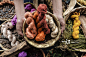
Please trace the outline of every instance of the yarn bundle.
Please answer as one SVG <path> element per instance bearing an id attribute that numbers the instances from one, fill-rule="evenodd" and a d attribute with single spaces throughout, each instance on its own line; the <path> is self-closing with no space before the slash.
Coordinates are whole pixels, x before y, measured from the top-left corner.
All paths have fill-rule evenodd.
<path id="1" fill-rule="evenodd" d="M 70 17 L 74 19 L 73 32 L 73 34 L 72 35 L 74 39 L 78 39 L 79 37 L 78 33 L 79 35 L 79 30 L 78 30 L 81 23 L 79 19 L 80 13 L 75 12 L 74 15 L 73 15 Z"/>
<path id="2" fill-rule="evenodd" d="M 51 37 L 53 38 L 57 37 L 58 32 L 58 28 L 54 22 L 53 18 L 49 15 L 46 14 L 46 21 L 49 26 L 50 27 L 52 31 L 51 32 Z"/>
<path id="3" fill-rule="evenodd" d="M 30 39 L 34 39 L 34 37 L 35 37 L 37 33 L 36 30 L 37 30 L 33 19 L 32 13 L 28 12 L 25 13 L 26 22 L 28 26 L 26 29 L 26 36 Z"/>
<path id="4" fill-rule="evenodd" d="M 37 12 L 35 12 L 33 17 L 36 21 L 38 30 L 38 34 L 35 39 L 37 41 L 44 41 L 45 39 L 46 34 L 49 34 L 50 32 L 50 30 L 45 19 L 46 19 L 45 13 L 46 15 L 47 11 L 47 6 L 44 4 L 40 4 L 38 7 Z"/>
<path id="5" fill-rule="evenodd" d="M 12 29 L 14 27 L 11 22 L 6 23 L 8 24 L 3 24 L 1 28 L 1 33 L 3 33 L 3 37 L 4 36 L 9 39 L 10 43 L 11 41 L 11 46 L 15 46 L 19 44 L 19 41 L 16 40 L 16 36 L 11 33 L 13 32 L 8 29 Z"/>
<path id="6" fill-rule="evenodd" d="M 44 41 L 46 37 L 47 33 L 49 35 L 51 33 L 51 38 L 53 38 L 57 37 L 58 33 L 58 28 L 55 24 L 52 17 L 50 15 L 46 15 L 47 11 L 47 6 L 44 4 L 40 4 L 37 9 L 38 10 L 33 13 L 27 12 L 25 13 L 26 23 L 27 25 L 28 23 L 28 27 L 26 29 L 26 33 L 25 33 L 27 37 L 27 38 L 31 39 L 35 39 L 35 41 L 39 41 L 40 43 L 40 41 Z M 32 29 L 33 31 L 29 31 Z M 50 31 L 51 28 L 51 32 Z M 33 34 L 34 31 L 34 35 Z M 48 21 L 47 22 L 47 20 L 48 20 Z"/>

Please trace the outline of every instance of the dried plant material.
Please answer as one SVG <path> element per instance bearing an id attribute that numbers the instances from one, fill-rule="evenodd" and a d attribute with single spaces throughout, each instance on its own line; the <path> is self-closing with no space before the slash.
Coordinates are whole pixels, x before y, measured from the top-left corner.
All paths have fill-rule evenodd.
<path id="1" fill-rule="evenodd" d="M 63 12 L 67 11 L 65 10 L 68 9 L 70 1 L 71 0 L 62 0 L 62 6 Z"/>
<path id="2" fill-rule="evenodd" d="M 8 19 L 12 19 L 15 13 L 15 7 L 13 5 L 7 4 L 2 5 L 4 6 L 0 6 L 1 10 L 0 8 L 0 14 L 1 12 L 0 17 L 2 20 L 10 18 Z"/>
<path id="3" fill-rule="evenodd" d="M 5 39 L 0 39 L 0 45 L 1 43 L 3 47 L 9 49 L 13 47 L 11 46 L 9 41 Z"/>

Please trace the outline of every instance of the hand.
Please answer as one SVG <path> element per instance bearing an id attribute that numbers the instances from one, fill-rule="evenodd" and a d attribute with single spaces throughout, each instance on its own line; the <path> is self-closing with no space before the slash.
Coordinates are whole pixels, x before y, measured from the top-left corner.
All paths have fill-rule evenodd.
<path id="1" fill-rule="evenodd" d="M 58 15 L 58 16 L 55 14 L 54 14 L 58 19 L 60 23 L 61 27 L 61 32 L 62 34 L 65 29 L 65 22 L 64 18 Z"/>
<path id="2" fill-rule="evenodd" d="M 17 20 L 16 27 L 16 29 L 19 35 L 21 35 L 23 37 L 22 29 L 23 25 L 23 20 L 24 20 L 23 18 L 21 22 L 21 20 Z"/>
<path id="3" fill-rule="evenodd" d="M 61 25 L 61 32 L 62 34 L 65 29 L 65 20 L 63 18 L 61 19 L 58 18 Z"/>

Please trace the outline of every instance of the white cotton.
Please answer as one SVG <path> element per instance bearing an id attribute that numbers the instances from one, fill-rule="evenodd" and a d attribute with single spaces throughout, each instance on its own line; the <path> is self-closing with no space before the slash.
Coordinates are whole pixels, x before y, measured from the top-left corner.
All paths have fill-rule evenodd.
<path id="1" fill-rule="evenodd" d="M 57 26 L 56 29 L 52 32 L 51 33 L 51 37 L 53 37 L 53 38 L 57 36 L 58 30 Z"/>
<path id="2" fill-rule="evenodd" d="M 4 34 L 2 35 L 9 39 L 10 42 L 11 40 L 11 46 L 15 46 L 19 44 L 18 40 L 17 42 L 16 40 L 16 36 L 12 34 L 13 33 L 9 30 L 8 29 L 8 28 L 11 29 L 13 28 L 13 26 L 11 22 L 6 23 L 8 24 L 2 25 L 1 30 L 1 32 Z"/>
<path id="3" fill-rule="evenodd" d="M 19 44 L 18 40 L 17 42 L 16 40 L 16 36 L 14 35 L 13 34 L 11 39 L 10 37 L 11 41 L 11 46 L 15 46 Z"/>
<path id="4" fill-rule="evenodd" d="M 1 28 L 1 33 L 3 33 L 3 29 L 5 28 L 5 25 L 2 25 Z"/>
<path id="5" fill-rule="evenodd" d="M 10 41 L 12 41 L 12 35 L 8 35 L 9 42 Z"/>
<path id="6" fill-rule="evenodd" d="M 3 34 L 7 39 L 7 28 L 5 28 L 7 27 L 3 28 Z"/>
<path id="7" fill-rule="evenodd" d="M 10 22 L 9 22 L 5 25 L 10 29 L 14 28 L 13 27 L 12 23 Z"/>
<path id="8" fill-rule="evenodd" d="M 54 22 L 52 17 L 51 16 L 46 14 L 46 21 L 50 28 L 51 28 L 52 32 L 51 33 L 51 37 L 53 38 L 57 37 L 58 32 L 58 28 Z"/>
<path id="9" fill-rule="evenodd" d="M 9 30 L 7 30 L 7 33 L 9 41 L 12 41 L 12 32 Z"/>

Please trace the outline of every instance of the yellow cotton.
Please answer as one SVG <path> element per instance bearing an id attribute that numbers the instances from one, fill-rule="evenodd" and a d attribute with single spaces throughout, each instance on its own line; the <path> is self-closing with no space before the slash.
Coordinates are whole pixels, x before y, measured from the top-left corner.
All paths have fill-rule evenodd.
<path id="1" fill-rule="evenodd" d="M 74 19 L 73 31 L 72 35 L 74 39 L 78 39 L 79 37 L 78 33 L 79 35 L 79 30 L 78 30 L 81 23 L 79 19 L 80 13 L 75 12 L 74 15 L 73 15 L 70 17 Z"/>
<path id="2" fill-rule="evenodd" d="M 76 0 L 80 3 L 86 5 L 86 1 L 84 0 Z"/>
<path id="3" fill-rule="evenodd" d="M 74 24 L 78 26 L 80 26 L 81 23 L 80 20 L 74 20 Z"/>

